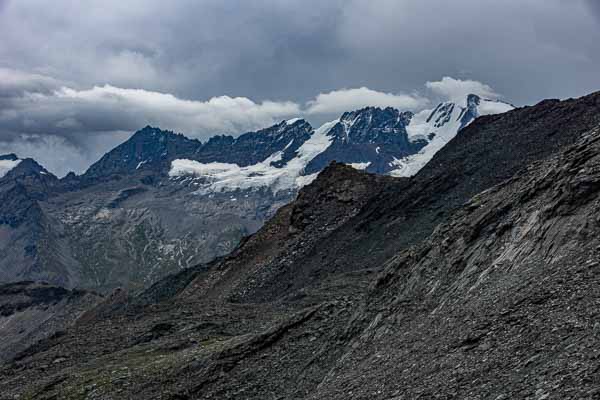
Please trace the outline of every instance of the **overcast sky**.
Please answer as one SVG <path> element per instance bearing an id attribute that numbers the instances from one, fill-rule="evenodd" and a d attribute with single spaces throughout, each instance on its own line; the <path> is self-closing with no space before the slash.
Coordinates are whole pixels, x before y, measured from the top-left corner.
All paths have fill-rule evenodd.
<path id="1" fill-rule="evenodd" d="M 345 111 L 368 105 L 389 106 L 410 110 L 427 109 L 440 100 L 459 100 L 470 92 L 503 99 L 517 105 L 533 104 L 544 98 L 577 97 L 600 89 L 600 0 L 233 0 L 0 0 L 0 153 L 15 152 L 22 157 L 32 156 L 60 176 L 72 169 L 79 173 L 106 151 L 148 123 L 204 140 L 215 133 L 237 134 L 264 127 L 288 117 L 303 116 L 316 125 Z"/>

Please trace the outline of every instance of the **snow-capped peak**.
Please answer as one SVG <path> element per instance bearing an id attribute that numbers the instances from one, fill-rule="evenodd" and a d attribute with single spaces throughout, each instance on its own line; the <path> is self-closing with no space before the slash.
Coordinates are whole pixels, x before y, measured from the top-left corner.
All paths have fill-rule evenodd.
<path id="1" fill-rule="evenodd" d="M 368 107 L 358 110 L 344 113 L 340 119 L 338 126 L 331 130 L 330 135 L 335 136 L 337 140 L 344 142 L 351 143 L 365 144 L 370 143 L 395 143 L 405 135 L 405 128 L 413 114 L 410 112 L 402 112 L 396 109 L 389 107 L 383 109 L 378 107 Z"/>
<path id="2" fill-rule="evenodd" d="M 416 154 L 399 159 L 395 159 L 392 164 L 396 168 L 389 174 L 393 176 L 405 177 L 414 175 L 447 143 L 456 136 L 459 130 L 467 126 L 479 116 L 502 113 L 514 109 L 514 105 L 497 100 L 486 99 L 474 94 L 469 94 L 464 105 L 449 102 L 440 103 L 435 109 L 422 111 L 414 115 L 406 128 L 410 141 L 427 140 L 428 144 Z"/>
<path id="3" fill-rule="evenodd" d="M 212 139 L 189 158 L 180 156 L 170 162 L 169 176 L 197 187 L 197 192 L 202 194 L 246 190 L 268 189 L 274 193 L 287 190 L 295 190 L 311 182 L 331 161 L 344 162 L 358 169 L 365 169 L 370 172 L 403 176 L 413 175 L 429 161 L 435 153 L 456 135 L 458 131 L 481 115 L 507 111 L 513 108 L 510 104 L 469 95 L 462 104 L 448 102 L 439 104 L 435 109 L 422 111 L 416 114 L 391 108 L 368 107 L 343 114 L 340 119 L 327 123 L 315 130 L 303 119 L 295 118 L 256 132 L 250 132 L 236 138 L 226 137 Z"/>

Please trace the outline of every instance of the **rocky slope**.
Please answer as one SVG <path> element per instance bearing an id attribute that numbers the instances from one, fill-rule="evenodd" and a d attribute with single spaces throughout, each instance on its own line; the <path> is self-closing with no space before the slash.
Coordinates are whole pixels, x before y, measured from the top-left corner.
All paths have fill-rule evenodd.
<path id="1" fill-rule="evenodd" d="M 46 340 L 22 353 L 0 370 L 0 391 L 8 398 L 118 398 L 137 397 L 162 399 L 231 398 L 339 399 L 480 398 L 595 398 L 598 394 L 597 326 L 593 323 L 599 299 L 596 278 L 600 165 L 600 97 L 599 93 L 569 101 L 545 101 L 535 106 L 477 119 L 434 156 L 431 162 L 413 178 L 396 179 L 373 176 L 335 163 L 302 191 L 296 201 L 278 211 L 275 217 L 228 257 L 187 270 L 159 282 L 138 297 L 122 296 L 95 310 L 59 337 Z"/>
<path id="2" fill-rule="evenodd" d="M 102 298 L 97 293 L 82 291 L 70 291 L 63 288 L 42 283 L 26 282 L 0 285 L 0 333 L 3 339 L 0 345 L 0 362 L 11 359 L 20 352 L 35 344 L 42 339 L 52 336 L 58 336 L 80 317 L 84 312 L 98 304 Z"/>
<path id="3" fill-rule="evenodd" d="M 20 160 L 11 154 L 0 161 L 0 281 L 41 280 L 68 288 L 82 287 L 106 293 L 117 287 L 124 287 L 134 291 L 146 288 L 165 275 L 215 259 L 232 251 L 243 237 L 255 232 L 278 208 L 294 199 L 299 189 L 309 183 L 333 160 L 348 163 L 357 168 L 381 174 L 411 175 L 462 128 L 480 114 L 508 110 L 509 105 L 470 96 L 464 106 L 446 103 L 427 113 L 427 118 L 390 108 L 382 109 L 372 107 L 346 113 L 338 120 L 330 122 L 315 130 L 303 119 L 289 120 L 259 131 L 246 133 L 238 137 L 217 136 L 204 143 L 156 128 L 146 127 L 105 155 L 81 176 L 70 174 L 59 180 L 32 160 Z"/>
<path id="4" fill-rule="evenodd" d="M 600 392 L 597 314 L 599 300 L 600 226 L 596 217 L 600 208 L 600 129 L 595 129 L 550 160 L 530 164 L 527 171 L 474 197 L 421 245 L 400 253 L 386 263 L 385 270 L 372 285 L 363 309 L 356 314 L 361 331 L 352 341 L 342 363 L 332 370 L 311 398 L 432 398 L 439 396 L 461 398 L 530 398 L 535 399 L 596 398 Z"/>

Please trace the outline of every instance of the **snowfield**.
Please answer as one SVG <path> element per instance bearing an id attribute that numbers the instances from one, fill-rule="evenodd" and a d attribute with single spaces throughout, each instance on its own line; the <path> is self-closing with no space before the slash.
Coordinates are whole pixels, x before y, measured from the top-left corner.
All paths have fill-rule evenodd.
<path id="1" fill-rule="evenodd" d="M 269 188 L 275 193 L 284 190 L 295 190 L 312 182 L 318 174 L 303 175 L 304 170 L 310 161 L 329 147 L 333 138 L 326 134 L 340 121 L 336 120 L 325 124 L 315 131 L 309 139 L 298 149 L 296 157 L 289 161 L 282 168 L 275 167 L 271 164 L 281 160 L 283 152 L 278 152 L 261 162 L 252 166 L 241 167 L 236 164 L 220 163 L 201 163 L 196 161 L 184 159 L 177 159 L 172 162 L 169 174 L 172 177 L 193 176 L 198 178 L 199 188 L 197 192 L 203 194 L 214 192 L 226 192 L 238 190 L 257 190 L 263 188 Z"/>

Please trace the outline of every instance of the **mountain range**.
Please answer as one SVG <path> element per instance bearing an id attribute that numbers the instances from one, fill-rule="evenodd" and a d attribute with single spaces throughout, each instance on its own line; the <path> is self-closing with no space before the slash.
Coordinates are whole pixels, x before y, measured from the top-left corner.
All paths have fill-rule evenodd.
<path id="1" fill-rule="evenodd" d="M 543 101 L 535 105 L 477 118 L 466 125 L 410 178 L 368 173 L 340 162 L 330 162 L 312 181 L 301 186 L 293 200 L 276 211 L 255 233 L 246 237 L 229 254 L 160 279 L 139 293 L 115 291 L 109 296 L 88 297 L 94 305 L 54 333 L 9 355 L 0 369 L 0 392 L 4 398 L 170 399 L 421 399 L 438 398 L 485 399 L 595 399 L 600 393 L 598 324 L 600 243 L 600 92 L 577 99 Z M 239 194 L 239 183 L 226 180 L 218 172 L 232 168 L 230 161 L 187 158 L 186 173 L 168 163 L 171 184 L 198 190 L 221 187 L 226 195 Z M 38 309 L 43 301 L 33 295 L 34 283 L 0 288 L 3 298 L 3 326 Z M 342 122 L 332 142 L 340 137 L 341 146 L 356 137 L 369 138 L 368 132 L 346 134 Z M 409 157 L 419 155 L 436 137 L 427 138 Z M 102 184 L 125 181 L 120 171 Z M 103 174 L 86 181 L 85 174 L 80 180 L 93 188 Z M 272 162 L 283 160 L 287 142 Z M 74 295 L 60 291 L 60 299 Z M 365 164 L 372 160 L 348 160 Z"/>
<path id="2" fill-rule="evenodd" d="M 32 159 L 20 159 L 13 154 L 0 157 L 0 282 L 42 281 L 70 289 L 79 288 L 108 293 L 119 286 L 133 291 L 145 289 L 164 276 L 229 254 L 244 237 L 255 232 L 281 207 L 294 199 L 299 189 L 310 183 L 332 161 L 342 162 L 369 172 L 400 177 L 413 175 L 460 130 L 481 115 L 503 112 L 513 108 L 510 104 L 469 95 L 463 104 L 441 103 L 433 110 L 417 113 L 371 107 L 345 113 L 338 119 L 315 129 L 305 120 L 296 118 L 259 131 L 246 133 L 239 136 L 215 136 L 204 143 L 175 133 L 149 127 L 139 130 L 128 140 L 107 153 L 81 176 L 71 173 L 60 180 Z"/>

